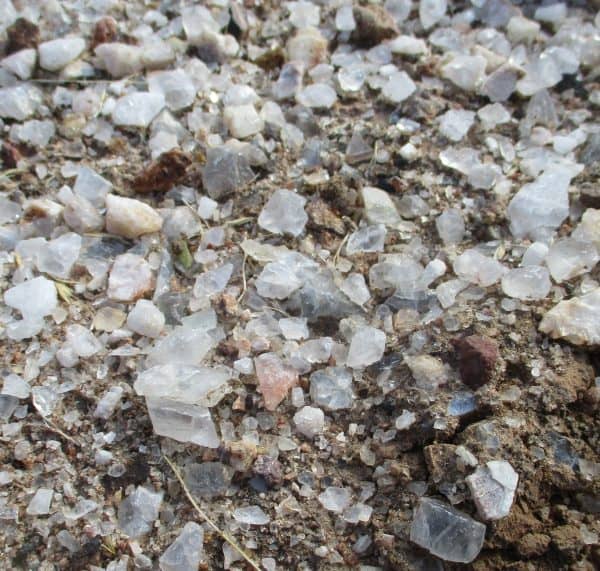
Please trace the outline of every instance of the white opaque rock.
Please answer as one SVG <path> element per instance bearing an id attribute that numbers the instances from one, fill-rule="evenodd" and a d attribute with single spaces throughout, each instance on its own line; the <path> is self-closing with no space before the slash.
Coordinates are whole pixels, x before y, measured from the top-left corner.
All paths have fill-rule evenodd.
<path id="1" fill-rule="evenodd" d="M 485 467 L 480 467 L 471 475 L 465 478 L 480 516 L 483 520 L 496 520 L 508 516 L 510 512 L 518 482 L 518 475 L 509 462 L 501 460 L 488 461 Z"/>
<path id="2" fill-rule="evenodd" d="M 600 252 L 600 209 L 596 209 L 588 208 L 584 213 L 580 222 L 572 234 L 571 237 L 577 240 L 582 241 L 592 242 Z"/>
<path id="3" fill-rule="evenodd" d="M 40 67 L 49 71 L 57 71 L 62 69 L 69 63 L 79 57 L 85 49 L 85 39 L 77 37 L 64 38 L 52 40 L 42 43 L 38 46 L 39 60 Z"/>
<path id="4" fill-rule="evenodd" d="M 417 356 L 406 356 L 404 360 L 411 372 L 417 386 L 423 390 L 434 391 L 440 386 L 446 384 L 448 380 L 448 376 L 446 368 L 443 363 L 439 358 L 428 355 L 419 355 Z"/>
<path id="5" fill-rule="evenodd" d="M 436 220 L 436 228 L 440 237 L 445 245 L 456 244 L 461 242 L 465 233 L 465 224 L 461 213 L 459 210 L 450 208 L 444 211 Z"/>
<path id="6" fill-rule="evenodd" d="M 162 227 L 163 221 L 162 217 L 150 206 L 139 200 L 109 194 L 106 198 L 106 229 L 108 233 L 114 234 L 128 238 L 133 239 L 137 238 L 142 235 L 159 231 Z"/>
<path id="7" fill-rule="evenodd" d="M 309 218 L 304 210 L 306 199 L 294 192 L 283 189 L 279 189 L 274 192 L 269 199 L 259 215 L 258 222 L 259 226 L 264 229 L 276 234 L 289 234 L 295 237 L 302 233 Z"/>
<path id="8" fill-rule="evenodd" d="M 309 331 L 306 318 L 300 318 L 293 317 L 289 318 L 283 318 L 279 320 L 279 328 L 286 339 L 301 340 L 309 337 Z"/>
<path id="9" fill-rule="evenodd" d="M 165 317 L 161 311 L 156 307 L 152 301 L 146 300 L 138 300 L 136 304 L 127 317 L 127 327 L 132 331 L 141 335 L 154 338 L 159 336 L 163 329 L 165 324 Z"/>
<path id="10" fill-rule="evenodd" d="M 324 413 L 320 408 L 304 406 L 293 417 L 294 422 L 297 431 L 308 438 L 312 438 L 324 431 Z"/>
<path id="11" fill-rule="evenodd" d="M 126 253 L 116 257 L 115 261 L 109 275 L 107 295 L 112 300 L 125 302 L 134 301 L 152 290 L 154 286 L 154 277 L 149 264 L 140 256 L 133 254 Z"/>
<path id="12" fill-rule="evenodd" d="M 26 85 L 16 85 L 16 86 L 0 88 L 0 117 L 5 118 L 14 119 L 18 121 L 24 120 L 33 115 L 39 106 L 42 100 L 42 94 L 37 88 Z"/>
<path id="13" fill-rule="evenodd" d="M 500 262 L 483 254 L 475 248 L 470 248 L 457 257 L 453 265 L 454 272 L 459 278 L 484 287 L 490 286 L 498 282 L 507 270 Z"/>
<path id="14" fill-rule="evenodd" d="M 533 20 L 530 20 L 521 16 L 512 16 L 507 25 L 507 35 L 509 40 L 514 43 L 530 43 L 534 41 L 538 34 L 541 27 L 539 23 Z"/>
<path id="15" fill-rule="evenodd" d="M 24 319 L 33 320 L 38 320 L 52 313 L 58 305 L 58 300 L 55 286 L 52 281 L 40 276 L 27 281 L 12 287 L 4 292 L 4 301 L 7 305 L 20 311 Z"/>
<path id="16" fill-rule="evenodd" d="M 554 339 L 562 338 L 576 345 L 587 345 L 592 346 L 600 344 L 600 287 L 587 294 L 567 300 L 561 301 L 544 315 L 539 327 L 540 331 L 549 335 Z"/>
<path id="17" fill-rule="evenodd" d="M 509 270 L 502 278 L 502 290 L 507 296 L 523 300 L 533 300 L 544 299 L 549 293 L 552 286 L 550 279 L 548 270 L 543 267 L 532 265 Z"/>
<path id="18" fill-rule="evenodd" d="M 149 126 L 152 121 L 160 112 L 165 106 L 165 97 L 160 93 L 135 92 L 124 96 L 118 99 L 112 112 L 112 119 L 115 125 L 129 127 L 139 127 L 144 128 Z"/>
<path id="19" fill-rule="evenodd" d="M 97 231 L 102 229 L 104 225 L 104 219 L 100 213 L 89 200 L 82 196 L 78 195 L 72 195 L 65 203 L 63 214 L 63 218 L 67 225 L 76 232 L 82 234 Z"/>
<path id="20" fill-rule="evenodd" d="M 257 112 L 253 105 L 249 104 L 226 107 L 224 111 L 224 121 L 231 135 L 239 139 L 243 139 L 255 135 L 263 130 L 264 126 L 264 122 Z"/>
<path id="21" fill-rule="evenodd" d="M 385 352 L 386 336 L 384 332 L 374 327 L 364 327 L 357 330 L 351 340 L 346 363 L 350 368 L 363 368 L 380 360 Z"/>
<path id="22" fill-rule="evenodd" d="M 36 262 L 39 271 L 43 272 L 55 277 L 65 279 L 69 278 L 73 266 L 79 257 L 82 243 L 82 239 L 80 235 L 69 232 L 42 245 L 37 253 Z"/>
<path id="23" fill-rule="evenodd" d="M 574 238 L 562 238 L 554 242 L 549 248 L 546 258 L 546 263 L 554 280 L 559 283 L 570 279 L 591 271 L 600 259 L 596 246 L 591 242 L 578 240 Z"/>
<path id="24" fill-rule="evenodd" d="M 97 65 L 108 72 L 113 78 L 120 78 L 140 72 L 144 67 L 142 59 L 143 49 L 139 46 L 115 42 L 110 42 L 101 44 L 95 48 L 95 54 L 97 58 Z"/>
<path id="25" fill-rule="evenodd" d="M 80 195 L 90 202 L 95 208 L 100 209 L 105 207 L 105 203 L 106 197 L 112 188 L 112 184 L 106 179 L 89 167 L 84 166 L 79 168 L 73 191 L 75 195 Z"/>
<path id="26" fill-rule="evenodd" d="M 28 79 L 32 76 L 37 60 L 37 51 L 34 49 L 23 49 L 4 58 L 0 62 L 0 66 L 22 80 Z"/>
<path id="27" fill-rule="evenodd" d="M 528 247 L 523 256 L 521 263 L 522 266 L 539 266 L 543 264 L 547 255 L 549 249 L 547 245 L 541 242 L 534 242 Z"/>
<path id="28" fill-rule="evenodd" d="M 381 189 L 374 187 L 365 187 L 361 190 L 361 194 L 364 205 L 364 210 L 365 218 L 372 224 L 383 224 L 387 226 L 395 226 L 401 222 L 401 219 L 396 206 L 387 192 Z"/>
<path id="29" fill-rule="evenodd" d="M 93 414 L 94 418 L 101 418 L 105 420 L 109 419 L 121 402 L 124 390 L 119 386 L 113 386 L 106 392 L 98 402 Z"/>
<path id="30" fill-rule="evenodd" d="M 358 305 L 362 305 L 371 299 L 371 295 L 364 278 L 362 274 L 352 273 L 345 278 L 340 286 L 341 291 L 353 302 Z"/>

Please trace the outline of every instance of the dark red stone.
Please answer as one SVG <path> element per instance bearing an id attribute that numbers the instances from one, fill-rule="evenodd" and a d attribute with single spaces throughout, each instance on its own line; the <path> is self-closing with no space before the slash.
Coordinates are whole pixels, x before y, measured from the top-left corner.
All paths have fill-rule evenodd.
<path id="1" fill-rule="evenodd" d="M 283 470 L 280 462 L 272 457 L 265 455 L 259 455 L 256 460 L 253 466 L 253 471 L 255 475 L 260 476 L 264 479 L 268 486 L 272 487 L 280 485 L 283 480 Z"/>
<path id="2" fill-rule="evenodd" d="M 40 34 L 38 26 L 29 21 L 24 18 L 18 18 L 12 25 L 8 27 L 6 31 L 7 35 L 6 52 L 7 55 L 29 48 L 37 48 L 40 38 Z"/>
<path id="3" fill-rule="evenodd" d="M 490 382 L 493 376 L 497 362 L 500 357 L 499 349 L 497 343 L 492 339 L 488 337 L 479 335 L 472 335 L 454 341 L 455 351 L 456 349 L 460 374 L 464 383 L 473 388 L 478 388 Z"/>

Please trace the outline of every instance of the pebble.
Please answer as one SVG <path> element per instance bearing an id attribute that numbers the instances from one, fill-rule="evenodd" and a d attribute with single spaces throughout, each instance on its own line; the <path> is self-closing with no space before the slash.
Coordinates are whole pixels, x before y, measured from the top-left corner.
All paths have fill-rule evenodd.
<path id="1" fill-rule="evenodd" d="M 419 355 L 414 357 L 408 356 L 404 357 L 404 361 L 409 368 L 415 381 L 416 386 L 427 391 L 435 391 L 442 385 L 446 384 L 448 380 L 448 376 L 446 368 L 440 359 L 429 355 Z"/>
<path id="2" fill-rule="evenodd" d="M 30 78 L 34 72 L 37 60 L 37 53 L 35 49 L 23 49 L 4 58 L 0 62 L 0 66 L 17 77 L 22 80 L 26 80 Z"/>
<path id="3" fill-rule="evenodd" d="M 488 383 L 492 380 L 500 355 L 497 343 L 492 339 L 488 337 L 479 335 L 470 335 L 462 338 L 454 342 L 460 372 L 462 380 L 466 385 L 476 389 Z"/>
<path id="4" fill-rule="evenodd" d="M 459 210 L 450 208 L 446 210 L 436 218 L 436 228 L 439 235 L 445 245 L 457 244 L 462 241 L 465 233 L 465 224 L 461 213 Z"/>
<path id="5" fill-rule="evenodd" d="M 321 83 L 314 83 L 300 90 L 296 95 L 297 102 L 309 108 L 322 109 L 328 109 L 332 107 L 337 100 L 337 96 L 335 90 L 329 85 Z"/>
<path id="6" fill-rule="evenodd" d="M 109 42 L 98 45 L 95 49 L 95 54 L 98 60 L 99 67 L 106 70 L 113 78 L 121 78 L 138 73 L 143 70 L 144 65 L 142 59 L 143 51 L 141 47 L 133 45 L 117 42 Z"/>
<path id="7" fill-rule="evenodd" d="M 484 287 L 488 287 L 498 282 L 506 272 L 507 270 L 500 262 L 483 254 L 474 247 L 465 251 L 454 260 L 453 267 L 454 271 L 458 278 L 478 285 Z"/>
<path id="8" fill-rule="evenodd" d="M 595 245 L 591 242 L 587 241 L 582 241 L 571 237 L 559 239 L 552 243 L 547 253 L 545 260 L 551 275 L 555 282 L 560 283 L 591 271 L 596 265 L 600 257 Z"/>
<path id="9" fill-rule="evenodd" d="M 293 416 L 294 423 L 298 432 L 308 438 L 313 438 L 324 431 L 324 413 L 320 408 L 308 406 L 304 406 Z"/>
<path id="10" fill-rule="evenodd" d="M 401 219 L 396 206 L 387 192 L 381 189 L 374 187 L 363 187 L 361 191 L 361 195 L 364 205 L 364 215 L 367 221 L 372 224 L 383 224 L 387 226 L 395 226 L 400 223 Z"/>
<path id="11" fill-rule="evenodd" d="M 117 196 L 109 193 L 106 198 L 106 232 L 131 239 L 134 239 L 146 234 L 157 232 L 160 230 L 163 224 L 163 219 L 152 207 L 139 200 Z"/>
<path id="12" fill-rule="evenodd" d="M 38 320 L 53 313 L 58 304 L 57 292 L 54 283 L 46 278 L 40 276 L 16 285 L 8 289 L 4 293 L 4 301 L 8 306 L 18 310 L 21 314 L 24 320 Z"/>
<path id="13" fill-rule="evenodd" d="M 363 368 L 376 362 L 382 358 L 385 350 L 386 340 L 386 336 L 384 332 L 376 328 L 370 327 L 364 327 L 357 330 L 351 341 L 346 362 L 347 366 L 353 368 Z"/>
<path id="14" fill-rule="evenodd" d="M 285 364 L 275 353 L 265 353 L 255 358 L 254 362 L 260 390 L 263 396 L 266 410 L 276 410 L 277 407 L 286 396 L 291 388 L 297 385 L 298 381 L 298 374 L 293 368 Z"/>
<path id="15" fill-rule="evenodd" d="M 271 521 L 269 516 L 258 506 L 248 506 L 237 508 L 233 511 L 233 517 L 238 523 L 248 525 L 266 525 Z"/>
<path id="16" fill-rule="evenodd" d="M 382 88 L 382 95 L 387 102 L 396 105 L 401 103 L 410 97 L 417 90 L 415 83 L 407 73 L 403 71 L 396 71 L 389 75 Z"/>
<path id="17" fill-rule="evenodd" d="M 120 504 L 118 508 L 118 523 L 120 530 L 131 538 L 137 538 L 146 534 L 151 530 L 155 521 L 159 515 L 159 510 L 162 503 L 163 496 L 163 492 L 154 492 L 143 486 L 138 486 L 135 490 L 126 497 Z"/>
<path id="18" fill-rule="evenodd" d="M 239 139 L 243 139 L 260 133 L 264 127 L 264 122 L 252 104 L 238 105 L 226 107 L 224 111 L 224 121 L 231 135 Z"/>
<path id="19" fill-rule="evenodd" d="M 530 265 L 523 267 L 509 270 L 502 278 L 502 290 L 507 296 L 523 300 L 525 301 L 543 299 L 549 294 L 552 286 L 550 279 L 550 274 L 546 268 L 534 265 Z"/>
<path id="20" fill-rule="evenodd" d="M 342 367 L 329 367 L 312 373 L 310 377 L 310 393 L 312 401 L 317 405 L 327 410 L 333 410 L 348 409 L 352 407 L 354 397 L 352 387 L 352 374 L 349 370 Z"/>
<path id="21" fill-rule="evenodd" d="M 201 526 L 194 522 L 187 522 L 175 540 L 165 551 L 159 559 L 159 566 L 162 571 L 189 571 L 197 569 L 204 555 L 203 548 L 204 536 L 204 532 Z"/>
<path id="22" fill-rule="evenodd" d="M 477 55 L 473 56 L 457 54 L 446 64 L 442 67 L 441 71 L 442 77 L 446 78 L 458 87 L 466 91 L 475 91 L 483 82 L 487 65 L 487 61 L 483 56 Z"/>
<path id="23" fill-rule="evenodd" d="M 160 93 L 135 92 L 118 99 L 112 112 L 112 119 L 114 124 L 118 126 L 146 128 L 165 106 L 165 97 Z"/>
<path id="24" fill-rule="evenodd" d="M 127 317 L 127 328 L 134 332 L 147 337 L 155 338 L 159 336 L 163 329 L 165 324 L 165 316 L 156 306 L 152 301 L 146 300 L 138 300 L 133 308 L 129 313 Z"/>
<path id="25" fill-rule="evenodd" d="M 26 509 L 26 514 L 30 516 L 39 516 L 48 515 L 50 512 L 51 504 L 53 499 L 54 493 L 53 489 L 43 488 L 38 488 L 28 505 Z"/>
<path id="26" fill-rule="evenodd" d="M 351 494 L 349 489 L 341 487 L 329 486 L 318 496 L 318 500 L 325 509 L 334 513 L 340 514 L 346 510 L 350 506 L 351 500 Z"/>

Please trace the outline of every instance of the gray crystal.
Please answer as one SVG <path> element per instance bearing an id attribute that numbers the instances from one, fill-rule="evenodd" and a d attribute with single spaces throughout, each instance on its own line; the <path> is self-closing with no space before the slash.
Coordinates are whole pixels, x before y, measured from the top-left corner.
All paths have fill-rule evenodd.
<path id="1" fill-rule="evenodd" d="M 203 549 L 204 533 L 202 528 L 196 522 L 187 522 L 183 529 L 175 541 L 168 547 L 159 560 L 159 564 L 161 571 L 196 571 L 203 556 Z"/>
<path id="2" fill-rule="evenodd" d="M 321 504 L 326 510 L 341 514 L 345 510 L 350 506 L 351 500 L 351 493 L 347 488 L 331 486 L 325 489 L 318 497 L 318 499 Z"/>
<path id="3" fill-rule="evenodd" d="M 112 113 L 112 119 L 115 125 L 120 126 L 146 128 L 165 106 L 165 97 L 160 93 L 135 92 L 124 96 L 118 99 Z"/>
<path id="4" fill-rule="evenodd" d="M 386 232 L 386 227 L 382 224 L 361 227 L 351 234 L 346 245 L 346 254 L 351 255 L 363 252 L 378 252 L 383 251 Z"/>
<path id="5" fill-rule="evenodd" d="M 486 526 L 474 520 L 467 515 L 437 500 L 430 498 L 422 498 L 414 512 L 409 536 L 412 541 L 443 560 L 460 563 L 469 563 L 475 559 L 481 550 L 485 538 Z"/>
<path id="6" fill-rule="evenodd" d="M 353 400 L 352 381 L 352 374 L 349 370 L 342 367 L 329 367 L 315 372 L 310 377 L 310 393 L 312 401 L 317 405 L 327 410 L 333 410 L 348 409 L 352 407 Z"/>
<path id="7" fill-rule="evenodd" d="M 249 525 L 267 525 L 270 521 L 270 517 L 258 506 L 245 506 L 247 507 L 236 508 L 233 513 L 234 519 L 239 523 Z"/>
<path id="8" fill-rule="evenodd" d="M 26 509 L 26 514 L 36 516 L 49 514 L 50 508 L 54 493 L 52 489 L 43 488 L 39 488 L 30 501 Z"/>
<path id="9" fill-rule="evenodd" d="M 142 486 L 138 486 L 130 495 L 121 502 L 118 509 L 118 524 L 120 529 L 127 535 L 132 538 L 137 538 L 151 531 L 153 525 L 159 514 L 159 511 L 163 496 L 163 492 L 154 492 Z"/>
<path id="10" fill-rule="evenodd" d="M 43 277 L 38 277 L 17 285 L 5 291 L 4 296 L 4 301 L 7 305 L 20 311 L 24 319 L 37 320 L 52 313 L 58 304 L 56 289 L 53 282 Z"/>
<path id="11" fill-rule="evenodd" d="M 482 520 L 496 520 L 508 516 L 510 512 L 518 482 L 518 475 L 507 461 L 488 461 L 485 467 L 480 467 L 471 475 L 466 478 L 472 496 Z"/>
<path id="12" fill-rule="evenodd" d="M 229 487 L 233 474 L 233 469 L 219 462 L 204 462 L 199 464 L 195 463 L 188 465 L 184 470 L 184 477 L 186 484 L 192 493 L 196 496 L 210 499 L 219 496 L 225 495 Z"/>
<path id="13" fill-rule="evenodd" d="M 208 195 L 212 198 L 218 200 L 240 189 L 250 182 L 254 177 L 254 173 L 250 167 L 249 161 L 244 154 L 228 146 L 210 147 L 207 152 L 206 161 L 202 175 L 203 186 Z"/>
<path id="14" fill-rule="evenodd" d="M 258 222 L 259 226 L 273 233 L 278 234 L 286 233 L 295 237 L 302 233 L 306 224 L 308 217 L 304 210 L 304 206 L 306 202 L 305 198 L 291 191 L 283 189 L 279 189 L 273 193 L 259 215 Z"/>

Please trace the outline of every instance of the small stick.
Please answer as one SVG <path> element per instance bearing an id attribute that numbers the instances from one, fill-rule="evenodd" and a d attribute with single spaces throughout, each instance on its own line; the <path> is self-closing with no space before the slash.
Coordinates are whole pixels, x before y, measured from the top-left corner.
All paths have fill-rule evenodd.
<path id="1" fill-rule="evenodd" d="M 249 563 L 251 567 L 257 571 L 261 571 L 261 568 L 252 559 L 235 541 L 228 533 L 222 531 L 208 516 L 200 507 L 193 497 L 182 476 L 179 470 L 176 466 L 167 456 L 162 456 L 169 465 L 183 489 L 187 497 L 197 512 L 220 537 L 225 541 Z"/>
<path id="2" fill-rule="evenodd" d="M 246 267 L 247 255 L 244 253 L 243 261 L 242 266 L 242 276 L 243 286 L 242 291 L 238 297 L 237 300 L 239 302 L 241 301 L 246 293 L 247 289 Z"/>

